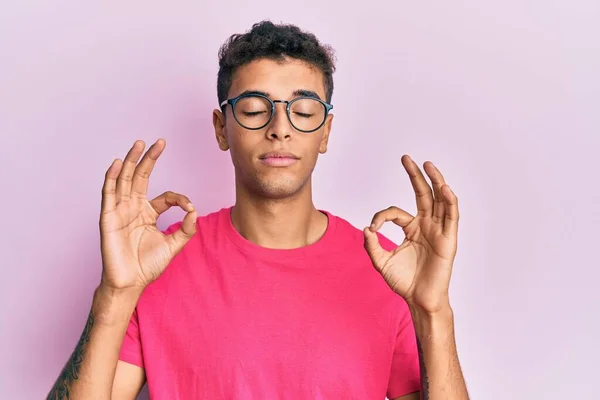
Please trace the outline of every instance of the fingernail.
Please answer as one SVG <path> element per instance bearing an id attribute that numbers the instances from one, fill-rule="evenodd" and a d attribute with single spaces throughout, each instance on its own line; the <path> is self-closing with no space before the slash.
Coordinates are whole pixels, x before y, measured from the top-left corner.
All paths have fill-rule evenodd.
<path id="1" fill-rule="evenodd" d="M 188 207 L 192 210 L 194 209 L 194 207 L 192 203 L 188 203 Z"/>

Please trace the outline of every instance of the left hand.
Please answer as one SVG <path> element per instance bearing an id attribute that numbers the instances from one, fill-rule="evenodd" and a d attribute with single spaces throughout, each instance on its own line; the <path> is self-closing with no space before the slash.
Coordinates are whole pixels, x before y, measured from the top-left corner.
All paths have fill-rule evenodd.
<path id="1" fill-rule="evenodd" d="M 417 215 L 413 216 L 407 212 L 397 207 L 391 207 L 375 214 L 370 227 L 364 229 L 365 247 L 374 265 L 391 288 L 406 300 L 409 305 L 428 313 L 436 313 L 449 305 L 448 292 L 452 268 L 457 249 L 458 223 L 459 218 L 458 199 L 446 183 L 440 171 L 430 162 L 424 163 L 424 169 L 431 180 L 433 188 L 429 185 L 419 167 L 409 156 L 405 155 L 401 160 L 409 176 L 416 195 Z M 402 227 L 406 237 L 402 244 L 390 253 L 381 247 L 376 233 L 386 221 L 391 221 Z"/>

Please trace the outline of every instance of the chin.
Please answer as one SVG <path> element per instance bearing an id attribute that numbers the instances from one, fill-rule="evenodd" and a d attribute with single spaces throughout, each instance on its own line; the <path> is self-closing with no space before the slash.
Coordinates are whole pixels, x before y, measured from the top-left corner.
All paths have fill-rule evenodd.
<path id="1" fill-rule="evenodd" d="M 306 186 L 310 184 L 310 173 L 306 174 L 299 171 L 294 171 L 272 168 L 264 169 L 256 168 L 249 169 L 236 168 L 236 181 L 250 194 L 260 197 L 273 200 L 290 198 L 296 196 L 308 187 Z"/>
<path id="2" fill-rule="evenodd" d="M 261 185 L 260 191 L 262 196 L 266 198 L 275 199 L 282 199 L 292 197 L 300 191 L 300 188 L 296 187 L 291 187 L 287 185 L 274 185 L 271 184 L 267 185 Z"/>
<path id="3" fill-rule="evenodd" d="M 291 197 L 299 193 L 304 188 L 303 182 L 290 179 L 277 179 L 275 180 L 260 180 L 256 183 L 255 187 L 260 195 L 266 198 L 273 199 L 282 199 Z"/>

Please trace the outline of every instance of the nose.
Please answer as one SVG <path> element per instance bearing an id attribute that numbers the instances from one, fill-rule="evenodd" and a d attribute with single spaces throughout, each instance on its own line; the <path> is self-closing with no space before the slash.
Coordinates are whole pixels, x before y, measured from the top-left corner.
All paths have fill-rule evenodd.
<path id="1" fill-rule="evenodd" d="M 283 102 L 275 102 L 275 110 L 273 118 L 267 127 L 266 132 L 267 139 L 272 140 L 281 140 L 288 139 L 291 135 L 293 128 L 290 123 L 287 116 L 286 112 L 286 108 L 287 104 Z"/>

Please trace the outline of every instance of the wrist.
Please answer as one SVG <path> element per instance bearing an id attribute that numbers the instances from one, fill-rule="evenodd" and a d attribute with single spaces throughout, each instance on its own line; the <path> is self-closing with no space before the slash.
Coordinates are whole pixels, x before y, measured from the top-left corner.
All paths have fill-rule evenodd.
<path id="1" fill-rule="evenodd" d="M 409 304 L 409 307 L 415 328 L 415 332 L 418 338 L 430 340 L 441 339 L 445 339 L 454 334 L 454 321 L 453 310 L 449 304 L 434 311 L 426 310 Z"/>
<path id="2" fill-rule="evenodd" d="M 96 323 L 104 324 L 111 326 L 121 324 L 124 322 L 128 323 L 140 297 L 143 290 L 135 288 L 127 289 L 116 289 L 101 283 L 96 289 L 94 293 L 94 299 L 92 307 L 92 312 Z"/>
<path id="3" fill-rule="evenodd" d="M 411 302 L 406 302 L 413 316 L 414 317 L 433 320 L 434 319 L 452 318 L 453 311 L 449 301 L 446 298 L 446 300 L 437 305 L 433 307 L 426 308 L 415 304 Z"/>
<path id="4" fill-rule="evenodd" d="M 126 301 L 132 299 L 138 299 L 141 295 L 145 288 L 138 286 L 131 286 L 122 288 L 116 287 L 108 283 L 102 278 L 100 283 L 97 287 L 95 292 L 105 297 L 113 299 L 117 301 Z"/>

